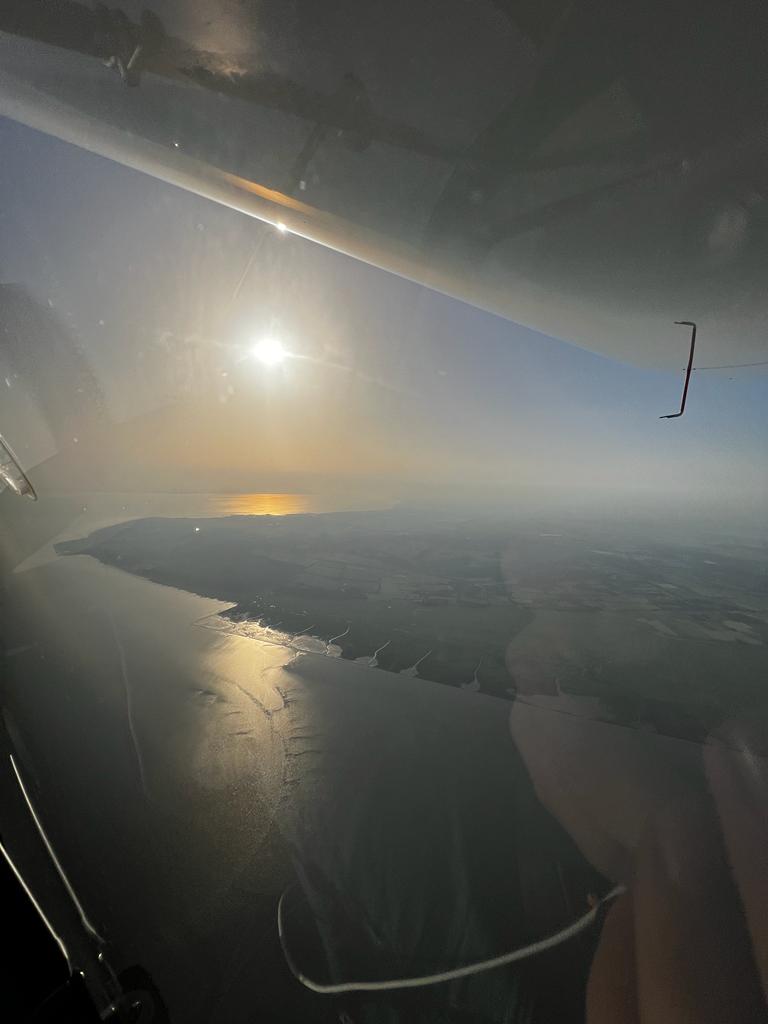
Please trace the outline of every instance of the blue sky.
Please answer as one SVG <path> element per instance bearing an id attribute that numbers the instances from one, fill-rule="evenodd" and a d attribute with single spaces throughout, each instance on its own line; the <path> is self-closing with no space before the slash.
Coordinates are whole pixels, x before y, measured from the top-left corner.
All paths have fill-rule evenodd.
<path id="1" fill-rule="evenodd" d="M 163 400 L 165 393 L 146 379 L 147 351 L 164 333 L 205 338 L 223 350 L 246 351 L 250 340 L 276 331 L 299 358 L 288 372 L 260 381 L 251 365 L 230 378 L 237 399 L 290 411 L 292 445 L 305 450 L 323 473 L 321 434 L 328 424 L 328 447 L 350 446 L 347 457 L 333 463 L 355 472 L 369 462 L 375 472 L 447 481 L 512 482 L 569 493 L 675 495 L 703 500 L 756 503 L 765 492 L 768 431 L 768 375 L 759 370 L 705 371 L 694 374 L 685 417 L 667 422 L 657 418 L 678 408 L 687 348 L 687 329 L 670 325 L 670 337 L 679 337 L 681 372 L 639 370 L 539 334 L 294 238 L 283 238 L 242 216 L 8 122 L 0 122 L 2 206 L 0 213 L 0 280 L 21 283 L 40 303 L 49 304 L 85 352 L 100 379 L 115 419 L 126 419 Z M 255 244 L 259 252 L 236 300 L 232 294 Z M 312 407 L 303 439 L 300 420 Z"/>

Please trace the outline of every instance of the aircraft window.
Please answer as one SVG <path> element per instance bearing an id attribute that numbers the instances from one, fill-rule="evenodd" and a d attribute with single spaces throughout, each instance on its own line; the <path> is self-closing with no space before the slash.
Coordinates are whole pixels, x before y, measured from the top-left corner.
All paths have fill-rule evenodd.
<path id="1" fill-rule="evenodd" d="M 44 916 L 43 935 L 74 971 L 67 997 L 89 999 L 103 1019 L 203 1022 L 269 1020 L 518 1024 L 763 1020 L 768 1002 L 768 937 L 764 923 L 768 643 L 768 355 L 766 351 L 765 15 L 753 5 L 606 5 L 510 0 L 259 4 L 13 0 L 0 10 L 0 549 L 3 590 L 0 629 L 0 849 Z"/>

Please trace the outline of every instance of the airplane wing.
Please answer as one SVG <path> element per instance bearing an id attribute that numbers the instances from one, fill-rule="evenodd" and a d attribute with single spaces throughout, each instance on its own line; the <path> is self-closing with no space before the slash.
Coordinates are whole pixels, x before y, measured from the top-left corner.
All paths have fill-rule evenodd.
<path id="1" fill-rule="evenodd" d="M 193 20 L 168 27 L 155 15 L 33 0 L 5 5 L 0 20 L 3 61 L 0 113 L 309 238 L 562 339 L 635 364 L 678 368 L 686 357 L 671 321 L 694 318 L 729 362 L 758 362 L 767 352 L 760 328 L 766 312 L 761 272 L 766 250 L 765 145 L 761 122 L 768 86 L 762 51 L 765 15 L 745 1 L 727 12 L 684 1 L 670 12 L 664 4 L 549 4 L 534 13 L 522 3 L 450 5 L 441 16 L 430 4 L 417 4 L 380 24 L 365 4 L 347 8 L 326 23 L 302 8 L 293 21 L 269 7 L 235 22 L 222 4 L 218 23 L 240 30 L 239 45 L 209 42 L 206 27 Z"/>

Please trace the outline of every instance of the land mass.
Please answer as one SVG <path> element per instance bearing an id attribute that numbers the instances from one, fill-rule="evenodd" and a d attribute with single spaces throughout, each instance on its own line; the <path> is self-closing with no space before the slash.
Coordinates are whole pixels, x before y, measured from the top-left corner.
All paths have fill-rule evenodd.
<path id="1" fill-rule="evenodd" d="M 542 529 L 540 524 L 487 514 L 482 516 L 399 508 L 384 511 L 283 516 L 234 516 L 219 518 L 149 518 L 122 523 L 56 546 L 59 555 L 84 555 L 162 584 L 231 602 L 233 607 L 205 622 L 214 628 L 366 663 L 373 667 L 511 699 L 518 694 L 566 691 L 600 698 L 609 717 L 629 722 L 644 721 L 666 733 L 698 739 L 725 717 L 763 700 L 768 662 L 768 557 L 763 549 L 736 545 L 660 544 L 591 528 Z"/>

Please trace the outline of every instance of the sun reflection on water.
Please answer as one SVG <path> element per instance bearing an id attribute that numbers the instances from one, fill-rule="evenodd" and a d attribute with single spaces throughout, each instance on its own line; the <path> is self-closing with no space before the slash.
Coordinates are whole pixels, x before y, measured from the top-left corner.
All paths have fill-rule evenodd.
<path id="1" fill-rule="evenodd" d="M 240 515 L 271 515 L 278 516 L 320 511 L 322 503 L 317 501 L 313 495 L 298 493 L 243 493 L 215 495 L 211 496 L 212 513 L 217 516 Z"/>

